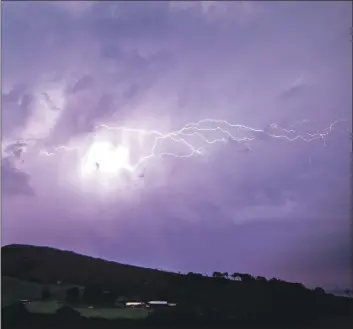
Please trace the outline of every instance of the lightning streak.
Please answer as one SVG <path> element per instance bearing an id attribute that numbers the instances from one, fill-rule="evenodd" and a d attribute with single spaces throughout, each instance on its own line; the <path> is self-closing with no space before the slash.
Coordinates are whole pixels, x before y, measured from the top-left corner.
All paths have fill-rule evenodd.
<path id="1" fill-rule="evenodd" d="M 207 147 L 212 144 L 221 143 L 234 142 L 240 144 L 245 144 L 250 149 L 249 143 L 260 138 L 259 136 L 277 139 L 283 139 L 292 142 L 299 140 L 309 143 L 309 142 L 322 139 L 325 147 L 325 139 L 334 129 L 337 124 L 344 121 L 340 120 L 334 121 L 328 128 L 321 132 L 299 134 L 294 127 L 299 124 L 309 123 L 309 120 L 303 120 L 296 123 L 287 128 L 283 128 L 274 123 L 269 126 L 272 132 L 267 129 L 259 129 L 239 124 L 233 124 L 225 120 L 207 118 L 196 122 L 192 122 L 188 123 L 179 130 L 164 133 L 157 130 L 150 130 L 138 129 L 122 126 L 98 125 L 94 131 L 101 130 L 137 134 L 137 135 L 152 136 L 154 139 L 149 154 L 139 158 L 135 164 L 129 167 L 129 171 L 135 171 L 140 165 L 153 158 L 160 158 L 168 156 L 178 158 L 187 158 L 204 154 Z M 172 152 L 158 152 L 156 147 L 164 140 L 170 140 L 183 145 L 189 150 L 184 154 L 179 154 Z M 59 150 L 68 151 L 73 151 L 78 150 L 78 147 L 70 147 L 62 145 L 57 147 L 51 152 L 44 149 L 40 150 L 40 155 L 49 156 L 55 155 Z M 202 141 L 203 145 L 197 148 L 190 140 L 190 137 L 197 137 Z M 208 133 L 216 133 L 222 137 L 211 139 L 207 137 Z M 239 136 L 241 132 L 245 136 Z"/>

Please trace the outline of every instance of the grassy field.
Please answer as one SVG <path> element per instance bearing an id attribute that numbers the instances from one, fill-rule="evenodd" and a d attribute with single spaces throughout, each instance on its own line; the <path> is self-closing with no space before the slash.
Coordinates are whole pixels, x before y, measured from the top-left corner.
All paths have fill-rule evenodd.
<path id="1" fill-rule="evenodd" d="M 79 307 L 75 308 L 83 317 L 90 318 L 98 318 L 110 320 L 117 319 L 130 319 L 141 320 L 145 319 L 152 310 L 145 309 L 105 308 L 87 308 Z M 351 317 L 330 317 L 321 319 L 317 325 L 311 326 L 304 326 L 298 329 L 344 329 L 353 328 L 353 309 Z M 26 305 L 27 310 L 32 313 L 43 314 L 53 314 L 64 305 L 62 303 L 55 301 L 35 301 Z M 294 329 L 289 326 L 287 327 L 283 327 L 283 329 Z M 257 326 L 251 329 L 258 329 Z"/>
<path id="2" fill-rule="evenodd" d="M 2 277 L 2 290 L 1 294 L 2 302 L 2 307 L 11 305 L 18 302 L 20 300 L 31 300 L 31 303 L 26 305 L 27 310 L 32 313 L 47 314 L 54 314 L 58 309 L 62 307 L 66 292 L 73 285 L 45 285 L 33 282 L 28 282 L 13 278 L 7 277 Z M 75 308 L 83 317 L 98 317 L 108 319 L 116 319 L 120 318 L 127 319 L 142 319 L 146 318 L 151 310 L 143 309 L 132 309 L 110 308 L 83 308 Z M 40 301 L 42 293 L 44 287 L 48 288 L 52 295 L 54 295 L 56 300 Z"/>
<path id="3" fill-rule="evenodd" d="M 85 308 L 77 308 L 76 310 L 80 312 L 81 315 L 88 318 L 92 317 L 108 319 L 145 319 L 152 310 L 142 309 L 130 309 L 108 308 L 95 308 L 91 309 Z"/>
<path id="4" fill-rule="evenodd" d="M 139 309 L 109 308 L 86 308 L 80 307 L 75 309 L 83 316 L 89 318 L 93 317 L 97 318 L 112 319 L 145 319 L 152 310 L 143 309 Z M 54 301 L 36 301 L 26 305 L 26 309 L 31 313 L 46 314 L 53 314 L 63 306 L 60 302 Z"/>
<path id="5" fill-rule="evenodd" d="M 145 319 L 152 310 L 143 309 L 139 309 L 109 308 L 83 308 L 74 308 L 83 316 L 89 318 L 91 317 L 109 319 Z M 55 301 L 36 301 L 26 305 L 27 310 L 32 313 L 47 314 L 53 314 L 62 307 L 62 303 Z"/>
<path id="6" fill-rule="evenodd" d="M 35 302 L 31 302 L 31 303 L 26 305 L 26 309 L 30 312 L 32 313 L 49 314 L 53 314 L 59 309 L 62 307 L 62 304 L 56 301 L 36 301 Z"/>
<path id="7" fill-rule="evenodd" d="M 1 293 L 2 303 L 2 307 L 8 306 L 21 300 L 34 300 L 41 299 L 42 292 L 45 287 L 49 290 L 51 294 L 55 296 L 55 299 L 62 301 L 64 300 L 66 292 L 72 285 L 57 284 L 45 285 L 33 282 L 24 281 L 14 278 L 6 277 L 2 277 L 2 289 Z"/>

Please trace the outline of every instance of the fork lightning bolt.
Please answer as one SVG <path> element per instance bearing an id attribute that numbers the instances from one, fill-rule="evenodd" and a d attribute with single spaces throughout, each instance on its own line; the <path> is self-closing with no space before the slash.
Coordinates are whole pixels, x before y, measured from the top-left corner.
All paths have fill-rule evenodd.
<path id="1" fill-rule="evenodd" d="M 269 132 L 264 129 L 259 129 L 244 125 L 231 123 L 226 120 L 206 118 L 198 121 L 188 123 L 179 130 L 176 130 L 166 133 L 156 130 L 147 130 L 121 126 L 116 126 L 102 125 L 96 126 L 96 130 L 105 130 L 127 132 L 135 134 L 153 136 L 154 140 L 149 154 L 140 158 L 131 168 L 132 172 L 143 163 L 153 158 L 159 157 L 159 158 L 168 156 L 178 158 L 186 158 L 198 155 L 202 155 L 208 145 L 219 143 L 225 143 L 229 140 L 240 144 L 244 143 L 248 143 L 257 139 L 257 133 L 271 138 L 283 139 L 292 142 L 297 140 L 301 140 L 308 143 L 319 139 L 323 140 L 325 147 L 325 139 L 334 129 L 339 122 L 345 122 L 342 120 L 337 120 L 331 123 L 329 127 L 322 132 L 300 134 L 293 128 L 298 124 L 308 123 L 308 120 L 303 120 L 296 123 L 287 128 L 283 128 L 274 123 L 268 126 L 275 132 Z M 157 152 L 156 149 L 160 142 L 168 139 L 172 140 L 185 146 L 190 151 L 182 155 L 171 152 Z M 49 152 L 45 150 L 40 150 L 40 155 L 49 156 L 55 155 L 59 150 L 70 151 L 75 151 L 79 147 L 70 147 L 62 145 L 55 148 L 53 152 Z M 193 136 L 196 136 L 201 139 L 204 145 L 197 148 L 188 139 Z M 210 139 L 204 135 L 211 132 L 219 133 L 222 137 Z M 240 137 L 230 130 L 237 130 L 237 133 L 243 132 L 250 135 Z"/>

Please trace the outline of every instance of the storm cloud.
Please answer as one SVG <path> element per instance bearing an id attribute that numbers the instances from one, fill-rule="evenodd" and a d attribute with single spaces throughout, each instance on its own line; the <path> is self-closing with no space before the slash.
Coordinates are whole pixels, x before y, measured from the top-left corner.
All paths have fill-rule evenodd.
<path id="1" fill-rule="evenodd" d="M 274 276 L 314 286 L 348 286 L 350 278 L 350 173 L 351 141 L 347 130 L 352 117 L 352 47 L 350 34 L 352 6 L 351 2 L 223 2 L 209 1 L 187 2 L 7 2 L 3 4 L 2 21 L 2 134 L 8 148 L 2 162 L 3 215 L 2 220 L 3 243 L 28 243 L 49 245 L 123 262 L 178 271 L 248 271 L 255 275 Z M 96 136 L 99 125 L 130 127 L 166 133 L 180 129 L 186 124 L 207 118 L 220 119 L 262 130 L 246 135 L 255 139 L 240 144 L 224 134 L 225 142 L 209 145 L 201 155 L 181 159 L 167 156 L 146 161 L 137 174 L 122 173 L 116 184 L 109 185 L 109 180 L 85 180 L 80 172 L 80 165 L 85 151 Z M 153 145 L 153 138 L 110 130 L 107 135 L 113 143 L 128 145 L 132 158 L 144 157 Z M 275 138 L 270 134 L 288 134 L 281 127 L 307 137 L 325 131 L 330 133 L 311 142 Z M 185 152 L 185 146 L 172 140 L 162 140 L 155 152 Z M 242 134 L 236 128 L 222 125 L 233 134 Z M 211 139 L 221 137 L 220 131 L 207 134 Z M 136 241 L 132 247 L 125 248 L 129 241 Z M 196 137 L 184 137 L 200 144 Z M 335 120 L 343 120 L 328 129 Z M 68 151 L 80 146 L 80 151 Z"/>

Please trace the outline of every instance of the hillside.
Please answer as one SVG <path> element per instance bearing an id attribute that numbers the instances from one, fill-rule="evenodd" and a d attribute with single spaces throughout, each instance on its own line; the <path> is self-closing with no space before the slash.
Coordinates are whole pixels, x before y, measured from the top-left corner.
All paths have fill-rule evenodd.
<path id="1" fill-rule="evenodd" d="M 85 286 L 90 285 L 101 285 L 105 287 L 115 287 L 123 290 L 126 283 L 130 285 L 140 285 L 147 282 L 161 282 L 169 273 L 156 270 L 122 264 L 82 255 L 69 251 L 65 251 L 47 247 L 42 247 L 27 245 L 9 245 L 1 248 L 2 256 L 2 275 L 23 280 L 49 284 L 55 284 L 59 281 L 62 284 L 73 284 Z"/>
<path id="2" fill-rule="evenodd" d="M 113 293 L 115 297 L 123 297 L 142 300 L 159 299 L 178 302 L 178 307 L 184 314 L 202 315 L 207 322 L 211 319 L 241 318 L 245 321 L 258 321 L 262 323 L 289 323 L 316 319 L 323 316 L 347 316 L 353 308 L 353 301 L 348 298 L 334 296 L 326 293 L 321 289 L 310 290 L 298 283 L 290 283 L 275 279 L 267 280 L 262 277 L 255 278 L 248 274 L 240 274 L 241 281 L 226 279 L 224 273 L 215 272 L 213 277 L 207 277 L 197 273 L 179 274 L 138 267 L 107 261 L 47 247 L 40 247 L 24 245 L 10 245 L 2 248 L 2 275 L 20 280 L 35 282 L 47 285 L 54 285 L 60 282 L 59 286 L 76 285 L 97 288 L 101 291 L 107 290 Z M 35 286 L 28 289 L 36 290 Z M 18 291 L 16 297 L 22 294 Z"/>

